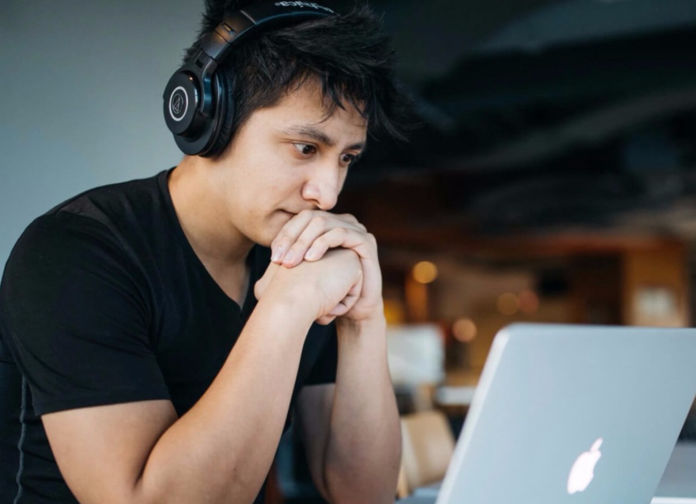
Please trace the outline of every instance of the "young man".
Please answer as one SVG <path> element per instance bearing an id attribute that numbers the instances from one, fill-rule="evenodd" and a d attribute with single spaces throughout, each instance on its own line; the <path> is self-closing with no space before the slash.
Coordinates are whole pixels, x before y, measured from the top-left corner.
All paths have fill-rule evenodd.
<path id="1" fill-rule="evenodd" d="M 375 240 L 353 216 L 330 214 L 352 163 L 364 151 L 368 130 L 379 127 L 393 131 L 398 99 L 391 80 L 390 51 L 373 14 L 364 8 L 342 15 L 334 14 L 261 29 L 234 46 L 215 73 L 229 101 L 225 112 L 230 121 L 217 141 L 219 149 L 185 156 L 179 165 L 152 178 L 94 189 L 65 202 L 33 222 L 18 241 L 7 264 L 0 293 L 0 362 L 3 373 L 0 501 L 18 504 L 47 502 L 99 504 L 263 502 L 263 484 L 282 433 L 295 417 L 303 436 L 313 481 L 329 503 L 376 503 L 393 501 L 400 456 L 399 422 L 387 367 L 380 273 Z M 238 5 L 211 1 L 208 6 L 201 37 L 187 57 L 189 64 L 206 39 Z M 189 102 L 172 96 L 164 105 L 184 114 Z M 302 2 L 276 2 L 275 7 L 326 9 Z"/>

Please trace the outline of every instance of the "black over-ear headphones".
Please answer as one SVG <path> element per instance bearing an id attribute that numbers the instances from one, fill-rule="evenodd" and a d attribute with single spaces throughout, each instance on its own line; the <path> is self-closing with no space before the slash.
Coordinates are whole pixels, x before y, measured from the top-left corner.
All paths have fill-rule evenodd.
<path id="1" fill-rule="evenodd" d="M 336 14 L 333 9 L 316 3 L 297 0 L 277 0 L 254 4 L 227 15 L 214 31 L 202 39 L 196 52 L 172 76 L 165 87 L 163 109 L 166 123 L 179 147 L 185 154 L 207 156 L 217 155 L 231 134 L 235 106 L 228 97 L 233 96 L 229 88 L 234 86 L 234 79 L 230 82 L 215 71 L 236 42 L 263 27 L 284 23 L 297 23 L 310 18 L 323 17 Z"/>

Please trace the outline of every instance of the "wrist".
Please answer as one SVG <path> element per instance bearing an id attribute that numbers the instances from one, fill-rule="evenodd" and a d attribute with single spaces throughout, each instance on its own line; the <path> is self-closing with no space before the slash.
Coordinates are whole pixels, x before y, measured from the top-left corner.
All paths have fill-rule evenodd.
<path id="1" fill-rule="evenodd" d="M 262 298 L 258 301 L 257 308 L 269 313 L 269 316 L 274 316 L 284 320 L 283 326 L 286 328 L 298 326 L 303 329 L 305 335 L 309 328 L 316 318 L 316 306 L 312 303 L 308 301 L 308 296 L 304 296 L 300 289 L 294 288 L 286 289 L 269 289 Z"/>
<path id="2" fill-rule="evenodd" d="M 386 336 L 386 320 L 382 311 L 381 311 L 369 317 L 357 320 L 346 317 L 340 317 L 336 319 L 336 327 L 339 335 L 358 337 L 364 334 L 370 334 L 372 338 L 379 335 Z"/>
<path id="3" fill-rule="evenodd" d="M 383 316 L 375 317 L 368 320 L 364 319 L 357 321 L 349 319 L 337 319 L 336 323 L 339 363 L 339 368 L 356 365 L 361 369 L 360 373 L 375 377 L 374 373 L 378 372 L 380 377 L 388 377 L 388 356 L 386 332 L 386 321 Z"/>
<path id="4" fill-rule="evenodd" d="M 352 317 L 350 311 L 346 316 L 338 317 L 336 321 L 337 326 L 341 326 L 348 330 L 359 332 L 365 330 L 383 329 L 386 328 L 386 319 L 385 319 L 383 303 L 381 302 L 376 306 L 364 312 L 361 308 L 359 317 Z"/>

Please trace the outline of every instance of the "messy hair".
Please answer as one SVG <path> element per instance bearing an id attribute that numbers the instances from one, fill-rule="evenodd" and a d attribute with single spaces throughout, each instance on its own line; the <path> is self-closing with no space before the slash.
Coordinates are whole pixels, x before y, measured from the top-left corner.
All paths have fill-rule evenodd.
<path id="1" fill-rule="evenodd" d="M 328 116 L 338 107 L 353 106 L 365 118 L 371 135 L 403 139 L 401 120 L 407 108 L 405 96 L 399 91 L 393 72 L 394 55 L 388 36 L 383 32 L 381 19 L 366 5 L 362 4 L 343 14 L 313 19 L 275 29 L 263 29 L 236 45 L 217 70 L 231 83 L 234 78 L 233 95 L 228 97 L 234 105 L 235 118 L 225 144 L 231 140 L 231 135 L 255 110 L 274 105 L 286 94 L 309 79 L 317 78 L 323 93 Z M 206 0 L 206 7 L 197 41 L 185 52 L 188 59 L 198 50 L 200 41 L 221 22 L 225 14 L 255 2 L 240 0 Z"/>

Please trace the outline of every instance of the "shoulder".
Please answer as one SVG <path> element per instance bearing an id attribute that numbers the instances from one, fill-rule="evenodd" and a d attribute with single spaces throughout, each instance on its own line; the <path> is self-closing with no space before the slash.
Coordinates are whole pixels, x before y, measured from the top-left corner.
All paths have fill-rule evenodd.
<path id="1" fill-rule="evenodd" d="M 31 318 L 31 313 L 52 312 L 57 316 L 69 305 L 86 306 L 95 299 L 105 297 L 110 293 L 113 297 L 127 292 L 130 299 L 137 298 L 138 304 L 144 305 L 144 291 L 138 266 L 124 250 L 119 240 L 108 227 L 93 219 L 76 214 L 59 212 L 42 216 L 31 223 L 21 236 L 12 250 L 6 264 L 0 287 L 0 311 L 6 315 L 8 311 L 21 312 Z"/>
<path id="2" fill-rule="evenodd" d="M 7 259 L 0 289 L 0 299 L 5 300 L 31 300 L 47 302 L 50 298 L 56 301 L 69 293 L 73 294 L 82 288 L 82 296 L 94 295 L 95 290 L 142 293 L 144 283 L 141 262 L 132 244 L 149 233 L 143 228 L 143 216 L 149 213 L 142 207 L 158 205 L 158 179 L 162 174 L 155 177 L 95 188 L 80 194 L 58 205 L 29 224 L 16 243 Z M 158 215 L 150 215 L 150 220 L 158 220 Z"/>
<path id="3" fill-rule="evenodd" d="M 161 213 L 166 211 L 167 205 L 165 190 L 168 171 L 164 171 L 154 176 L 97 187 L 81 193 L 57 205 L 41 217 L 72 215 L 94 220 L 108 227 L 115 227 L 122 221 L 132 221 L 144 217 L 149 213 Z"/>
<path id="4" fill-rule="evenodd" d="M 86 260 L 93 259 L 98 265 L 118 256 L 128 261 L 129 243 L 141 236 L 146 236 L 152 229 L 152 222 L 158 222 L 160 227 L 166 210 L 161 187 L 162 179 L 166 180 L 166 171 L 153 177 L 97 187 L 79 194 L 61 203 L 36 219 L 24 230 L 11 252 L 6 265 L 5 279 L 14 272 L 26 273 L 25 268 L 53 268 L 62 265 L 85 265 Z"/>
<path id="5" fill-rule="evenodd" d="M 65 212 L 57 212 L 43 215 L 32 222 L 24 231 L 13 248 L 6 264 L 5 277 L 14 273 L 18 273 L 27 268 L 31 269 L 44 267 L 48 269 L 56 267 L 61 261 L 69 259 L 77 260 L 79 254 L 89 249 L 99 248 L 103 249 L 108 248 L 113 239 L 107 227 L 96 220 L 77 214 Z"/>

